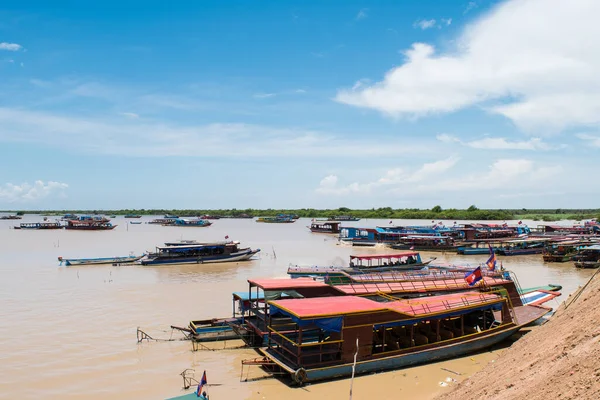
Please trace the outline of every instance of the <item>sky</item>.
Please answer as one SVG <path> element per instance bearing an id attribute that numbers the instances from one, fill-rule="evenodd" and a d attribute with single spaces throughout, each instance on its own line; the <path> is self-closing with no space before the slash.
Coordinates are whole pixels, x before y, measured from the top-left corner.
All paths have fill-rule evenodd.
<path id="1" fill-rule="evenodd" d="M 4 3 L 0 8 L 0 209 L 97 209 L 336 208 L 340 207 L 365 208 L 466 208 L 473 204 L 481 208 L 597 208 L 600 189 L 591 178 L 600 170 L 600 7 L 598 0 L 417 1 L 153 1 L 108 0 L 103 2 L 32 1 Z"/>

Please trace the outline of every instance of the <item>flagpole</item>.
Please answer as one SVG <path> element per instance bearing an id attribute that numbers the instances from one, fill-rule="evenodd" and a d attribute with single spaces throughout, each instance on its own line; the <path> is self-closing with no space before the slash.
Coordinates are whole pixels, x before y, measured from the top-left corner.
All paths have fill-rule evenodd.
<path id="1" fill-rule="evenodd" d="M 353 382 L 355 373 L 355 369 L 356 365 L 358 352 L 359 348 L 359 340 L 357 336 L 356 343 L 356 351 L 354 356 L 354 360 L 352 368 L 351 384 L 350 389 L 350 393 L 349 400 L 352 400 L 353 392 Z"/>

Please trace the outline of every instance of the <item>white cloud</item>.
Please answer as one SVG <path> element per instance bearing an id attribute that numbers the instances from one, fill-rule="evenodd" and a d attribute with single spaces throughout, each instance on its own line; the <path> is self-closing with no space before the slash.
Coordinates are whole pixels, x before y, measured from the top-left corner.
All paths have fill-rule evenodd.
<path id="1" fill-rule="evenodd" d="M 600 149 L 600 137 L 588 134 L 586 134 L 580 133 L 582 134 L 578 134 L 575 136 L 582 140 L 587 142 L 590 145 L 594 147 L 599 147 Z"/>
<path id="2" fill-rule="evenodd" d="M 360 194 L 365 195 L 370 194 L 376 189 L 379 191 L 392 188 L 398 185 L 406 183 L 416 183 L 423 182 L 431 177 L 445 172 L 453 167 L 459 159 L 454 157 L 446 159 L 424 164 L 419 168 L 412 171 L 401 168 L 396 168 L 388 170 L 385 175 L 374 181 L 365 183 L 354 182 L 346 186 L 338 186 L 338 177 L 335 175 L 329 175 L 322 179 L 315 192 L 322 194 L 335 195 Z"/>
<path id="3" fill-rule="evenodd" d="M 358 21 L 364 19 L 368 17 L 368 8 L 362 8 L 357 14 L 355 18 Z"/>
<path id="4" fill-rule="evenodd" d="M 436 19 L 431 19 L 427 20 L 418 20 L 413 23 L 413 27 L 417 27 L 423 30 L 429 29 L 435 27 L 436 23 Z"/>
<path id="5" fill-rule="evenodd" d="M 478 6 L 477 2 L 473 1 L 470 1 L 465 8 L 463 12 L 463 15 L 466 14 L 474 9 L 478 7 Z"/>
<path id="6" fill-rule="evenodd" d="M 349 138 L 345 135 L 301 129 L 276 128 L 267 126 L 237 123 L 216 123 L 201 125 L 181 126 L 158 121 L 127 118 L 113 118 L 109 115 L 97 117 L 70 117 L 16 109 L 0 108 L 0 142 L 11 142 L 34 143 L 73 151 L 141 157 L 183 156 L 204 157 L 323 157 L 332 158 L 396 156 L 405 152 L 417 153 L 429 150 L 430 146 L 417 143 L 408 146 L 404 143 L 377 142 L 368 138 L 360 139 Z"/>
<path id="7" fill-rule="evenodd" d="M 22 46 L 18 44 L 14 43 L 0 42 L 0 50 L 13 51 L 18 51 L 22 49 Z"/>
<path id="8" fill-rule="evenodd" d="M 306 93 L 306 90 L 302 89 L 297 89 L 296 88 L 295 93 L 300 94 L 302 94 Z"/>
<path id="9" fill-rule="evenodd" d="M 133 119 L 137 119 L 139 118 L 139 114 L 134 113 L 130 112 L 121 112 L 120 115 Z"/>
<path id="10" fill-rule="evenodd" d="M 595 0 L 510 0 L 497 6 L 467 27 L 456 41 L 456 47 L 444 53 L 437 53 L 433 46 L 423 43 L 414 43 L 411 48 L 405 51 L 406 61 L 386 74 L 383 80 L 367 87 L 339 91 L 335 100 L 354 106 L 371 108 L 396 117 L 408 116 L 417 117 L 435 113 L 446 113 L 476 105 L 482 106 L 490 112 L 507 117 L 523 130 L 534 132 L 538 135 L 555 133 L 569 127 L 600 124 L 600 48 L 600 41 L 590 39 L 600 36 L 600 25 L 596 21 L 600 11 L 600 2 Z"/>
<path id="11" fill-rule="evenodd" d="M 52 195 L 59 195 L 64 196 L 67 188 L 69 184 L 52 181 L 48 181 L 47 184 L 40 180 L 34 182 L 34 184 L 24 183 L 20 185 L 15 185 L 11 183 L 7 183 L 0 187 L 0 199 L 9 203 L 27 202 L 31 202 L 48 197 Z"/>
<path id="12" fill-rule="evenodd" d="M 458 138 L 448 134 L 440 134 L 435 136 L 437 140 L 443 143 L 459 143 L 469 147 L 478 149 L 501 150 L 551 150 L 553 147 L 546 143 L 540 138 L 534 138 L 524 141 L 510 141 L 505 138 L 496 138 L 488 137 L 481 139 L 469 141 L 463 141 Z"/>
<path id="13" fill-rule="evenodd" d="M 253 95 L 254 98 L 263 99 L 273 97 L 277 95 L 274 93 L 258 93 Z"/>
<path id="14" fill-rule="evenodd" d="M 442 18 L 441 20 L 441 24 L 446 26 L 450 26 L 452 23 L 452 18 Z"/>

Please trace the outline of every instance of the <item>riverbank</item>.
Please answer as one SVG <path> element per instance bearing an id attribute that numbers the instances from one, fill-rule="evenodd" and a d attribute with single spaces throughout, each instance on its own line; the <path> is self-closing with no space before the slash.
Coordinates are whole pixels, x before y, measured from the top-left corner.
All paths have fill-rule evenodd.
<path id="1" fill-rule="evenodd" d="M 519 399 L 540 400 L 558 397 L 562 399 L 600 399 L 600 346 L 599 342 L 600 330 L 598 323 L 600 319 L 600 274 L 595 274 L 588 284 L 567 298 L 561 305 L 553 317 L 545 324 L 523 337 L 508 349 L 496 360 L 490 363 L 483 369 L 455 387 L 452 392 L 439 396 L 438 400 Z"/>

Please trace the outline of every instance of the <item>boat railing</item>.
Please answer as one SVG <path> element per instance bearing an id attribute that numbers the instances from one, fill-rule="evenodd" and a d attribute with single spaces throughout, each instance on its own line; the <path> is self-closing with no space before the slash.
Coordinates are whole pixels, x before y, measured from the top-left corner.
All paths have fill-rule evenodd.
<path id="1" fill-rule="evenodd" d="M 329 362 L 334 362 L 340 359 L 342 339 L 336 340 L 328 340 L 325 337 L 322 341 L 318 336 L 322 333 L 319 328 L 314 329 L 302 330 L 303 337 L 307 337 L 313 340 L 306 343 L 299 343 L 294 339 L 299 338 L 298 330 L 298 326 L 294 324 L 294 328 L 291 333 L 280 333 L 281 325 L 276 329 L 271 326 L 268 327 L 269 331 L 269 347 L 287 361 L 293 365 L 307 367 L 315 365 L 323 365 Z"/>
<path id="2" fill-rule="evenodd" d="M 451 291 L 462 288 L 468 288 L 471 286 L 464 280 L 464 274 L 461 278 L 431 279 L 424 277 L 420 279 L 402 281 L 354 282 L 344 287 L 344 292 L 351 292 L 356 295 L 361 295 L 380 292 L 388 293 L 403 292 L 418 292 L 441 291 Z M 485 282 L 482 280 L 479 286 L 484 286 Z"/>

